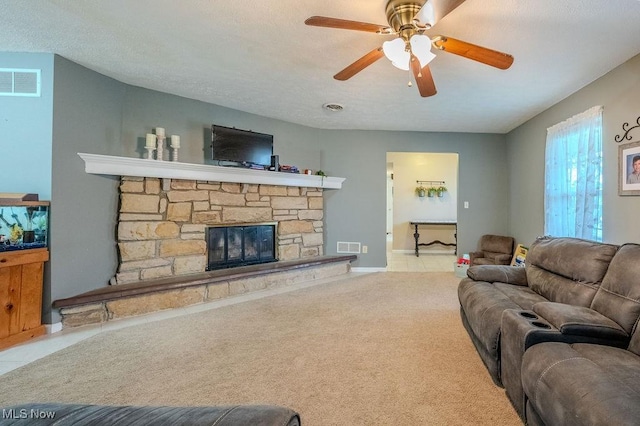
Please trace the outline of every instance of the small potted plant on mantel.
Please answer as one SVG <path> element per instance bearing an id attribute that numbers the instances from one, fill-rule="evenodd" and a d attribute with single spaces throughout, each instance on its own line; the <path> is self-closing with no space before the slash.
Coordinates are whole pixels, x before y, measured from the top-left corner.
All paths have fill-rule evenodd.
<path id="1" fill-rule="evenodd" d="M 428 189 L 421 185 L 417 187 L 416 186 L 415 191 L 416 195 L 418 195 L 418 197 L 424 197 Z"/>
<path id="2" fill-rule="evenodd" d="M 447 188 L 445 186 L 441 186 L 437 188 L 436 189 L 436 190 L 438 197 L 443 197 L 445 192 L 447 192 Z"/>

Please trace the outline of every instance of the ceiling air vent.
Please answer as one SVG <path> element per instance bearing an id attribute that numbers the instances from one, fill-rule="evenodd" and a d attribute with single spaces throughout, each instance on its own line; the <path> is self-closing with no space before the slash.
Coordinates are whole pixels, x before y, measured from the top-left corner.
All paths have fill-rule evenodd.
<path id="1" fill-rule="evenodd" d="M 20 96 L 39 97 L 40 95 L 41 79 L 41 70 L 37 69 L 20 69 L 0 68 L 0 96 Z"/>
<path id="2" fill-rule="evenodd" d="M 361 243 L 357 242 L 337 242 L 337 253 L 345 253 L 356 254 L 361 252 Z"/>
<path id="3" fill-rule="evenodd" d="M 342 111 L 344 108 L 344 106 L 340 104 L 334 103 L 327 103 L 323 105 L 323 108 L 330 111 L 337 112 Z"/>

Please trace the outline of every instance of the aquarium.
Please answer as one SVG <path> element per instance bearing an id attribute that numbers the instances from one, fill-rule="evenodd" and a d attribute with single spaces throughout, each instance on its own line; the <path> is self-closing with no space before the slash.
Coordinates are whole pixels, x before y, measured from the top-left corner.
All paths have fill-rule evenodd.
<path id="1" fill-rule="evenodd" d="M 0 202 L 0 252 L 18 250 L 25 250 L 37 248 L 48 248 L 49 202 L 43 201 L 9 201 L 7 202 Z"/>

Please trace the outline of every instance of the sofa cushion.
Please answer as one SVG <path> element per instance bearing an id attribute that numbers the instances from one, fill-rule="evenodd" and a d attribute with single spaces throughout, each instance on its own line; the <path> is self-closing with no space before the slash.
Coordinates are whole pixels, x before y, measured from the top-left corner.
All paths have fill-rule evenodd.
<path id="1" fill-rule="evenodd" d="M 458 295 L 465 314 L 474 333 L 482 344 L 492 356 L 497 356 L 497 352 L 499 347 L 499 339 L 500 324 L 502 312 L 506 309 L 516 309 L 520 308 L 517 304 L 501 291 L 497 290 L 493 284 L 481 281 L 474 281 L 468 278 L 461 281 L 458 288 Z"/>
<path id="2" fill-rule="evenodd" d="M 493 254 L 512 254 L 513 250 L 514 241 L 513 237 L 494 235 L 487 234 L 482 236 L 479 243 L 480 250 L 484 251 L 485 253 L 489 252 Z"/>
<path id="3" fill-rule="evenodd" d="M 612 319 L 622 326 L 630 334 L 638 322 L 640 315 L 640 244 L 626 244 L 621 247 L 613 258 L 601 285 L 592 302 L 591 308 Z"/>
<path id="4" fill-rule="evenodd" d="M 610 263 L 617 250 L 618 246 L 573 238 L 558 238 L 544 237 L 536 240 L 531 246 L 527 255 L 526 264 L 527 280 L 530 288 L 550 301 L 589 307 L 604 277 Z"/>
<path id="5" fill-rule="evenodd" d="M 473 263 L 475 265 L 495 265 L 495 262 L 493 258 L 487 257 L 475 257 Z"/>
<path id="6" fill-rule="evenodd" d="M 546 299 L 529 288 L 515 285 L 497 282 L 493 285 L 519 306 L 522 310 L 532 310 L 534 305 L 541 302 L 546 302 Z"/>
<path id="7" fill-rule="evenodd" d="M 484 259 L 488 260 L 493 262 L 489 264 L 508 264 L 511 259 L 511 254 L 507 254 L 498 252 L 484 251 L 484 256 L 476 259 L 477 261 Z"/>
<path id="8" fill-rule="evenodd" d="M 534 303 L 544 299 L 531 291 L 528 287 L 518 286 L 501 283 L 492 283 L 464 278 L 458 286 L 458 294 L 462 311 L 474 343 L 476 346 L 483 361 L 488 368 L 493 380 L 500 385 L 499 373 L 500 375 L 499 365 L 500 329 L 502 313 L 507 309 L 530 309 Z M 516 300 L 521 302 L 524 306 L 519 305 Z"/>
<path id="9" fill-rule="evenodd" d="M 640 418 L 640 357 L 623 349 L 600 345 L 547 342 L 532 346 L 525 352 L 522 363 L 522 385 L 530 403 L 546 425 L 637 425 Z"/>

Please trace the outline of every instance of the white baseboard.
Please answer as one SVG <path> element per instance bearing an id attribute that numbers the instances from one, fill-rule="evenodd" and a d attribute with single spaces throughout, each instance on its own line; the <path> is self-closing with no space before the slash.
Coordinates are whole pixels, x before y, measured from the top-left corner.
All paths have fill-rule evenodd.
<path id="1" fill-rule="evenodd" d="M 388 268 L 384 267 L 352 267 L 351 270 L 353 272 L 386 272 Z"/>
<path id="2" fill-rule="evenodd" d="M 61 322 L 57 322 L 59 323 L 49 324 L 45 324 L 46 333 L 49 334 L 57 333 L 58 332 L 62 331 L 63 327 Z"/>

